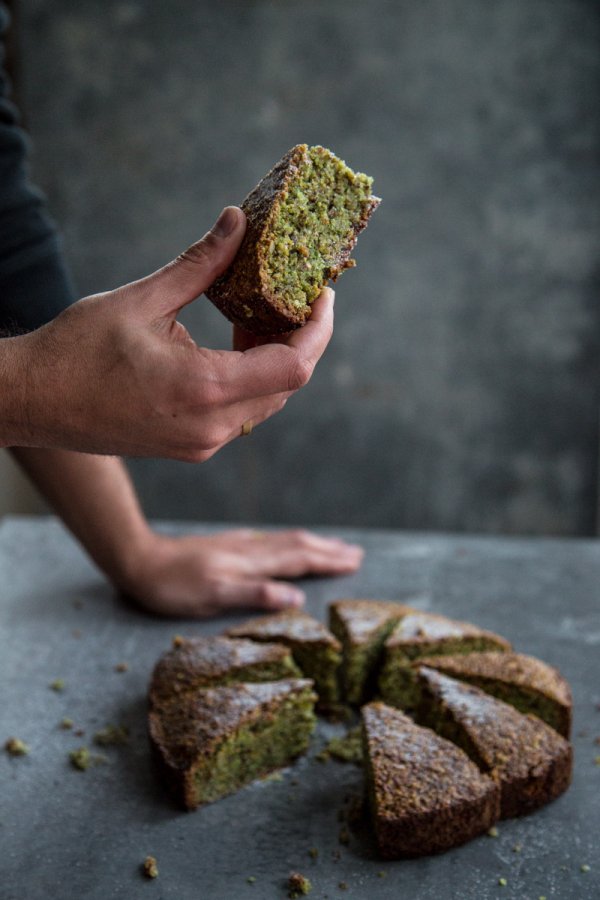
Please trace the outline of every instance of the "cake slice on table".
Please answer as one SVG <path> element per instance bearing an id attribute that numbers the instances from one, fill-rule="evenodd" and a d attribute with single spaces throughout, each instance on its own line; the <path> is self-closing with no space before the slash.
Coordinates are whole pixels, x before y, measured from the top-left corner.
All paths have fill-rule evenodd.
<path id="1" fill-rule="evenodd" d="M 377 701 L 362 707 L 363 734 L 367 782 L 373 825 L 380 854 L 385 858 L 414 857 L 448 850 L 486 832 L 498 819 L 500 794 L 497 784 L 479 770 L 463 751 L 428 728 L 421 727 L 400 711 Z"/>
<path id="2" fill-rule="evenodd" d="M 178 702 L 149 712 L 150 739 L 165 780 L 178 800 L 189 810 L 232 793 L 253 780 L 287 764 L 307 749 L 316 720 L 314 712 L 315 697 L 312 681 L 305 679 L 290 679 L 273 682 L 253 683 L 202 689 L 195 693 L 182 696 Z"/>
<path id="3" fill-rule="evenodd" d="M 570 784 L 572 772 L 572 749 L 568 741 L 535 716 L 524 714 L 474 686 L 457 681 L 423 665 L 419 670 L 421 700 L 417 714 L 418 720 L 461 747 L 479 767 L 499 784 L 501 791 L 501 818 L 526 814 L 558 797 Z"/>
<path id="4" fill-rule="evenodd" d="M 341 643 L 343 648 L 343 657 L 341 676 L 346 702 L 357 705 L 365 700 L 384 642 L 397 622 L 404 616 L 415 611 L 412 607 L 391 601 L 359 599 L 340 599 L 329 605 L 329 624 L 331 630 Z M 421 598 L 413 596 L 414 601 Z"/>
<path id="5" fill-rule="evenodd" d="M 246 638 L 257 641 L 276 642 L 285 644 L 290 648 L 295 661 L 305 676 L 314 680 L 316 690 L 319 696 L 319 707 L 326 708 L 334 706 L 339 700 L 338 671 L 341 661 L 341 646 L 325 625 L 308 614 L 296 610 L 292 610 L 253 618 L 238 626 L 228 629 L 227 636 L 237 638 Z"/>
<path id="6" fill-rule="evenodd" d="M 206 296 L 234 323 L 255 334 L 266 335 L 288 332 L 305 324 L 311 312 L 311 305 L 329 280 L 335 280 L 343 270 L 355 264 L 350 255 L 360 233 L 381 201 L 371 193 L 372 179 L 366 175 L 354 172 L 330 151 L 322 147 L 301 144 L 291 148 L 243 201 L 242 206 L 247 218 L 246 233 L 234 262 L 206 292 Z"/>
<path id="7" fill-rule="evenodd" d="M 150 705 L 156 708 L 175 701 L 183 695 L 205 687 L 230 684 L 236 682 L 250 682 L 273 681 L 285 678 L 301 677 L 301 673 L 293 660 L 289 647 L 282 644 L 270 643 L 259 644 L 253 641 L 216 636 L 217 637 L 175 638 L 171 649 L 160 658 L 153 671 L 149 692 Z"/>
<path id="8" fill-rule="evenodd" d="M 460 655 L 426 657 L 413 663 L 414 668 L 421 664 L 458 680 L 472 684 L 511 705 L 521 712 L 534 714 L 556 730 L 565 738 L 569 738 L 572 715 L 572 696 L 569 684 L 557 669 L 532 656 L 508 652 L 483 651 Z"/>
<path id="9" fill-rule="evenodd" d="M 454 620 L 438 614 L 414 611 L 402 618 L 385 642 L 382 668 L 379 677 L 379 689 L 385 702 L 406 709 L 412 709 L 418 700 L 414 675 L 411 664 L 414 660 L 425 656 L 468 653 L 491 650 L 505 652 L 512 650 L 510 643 L 500 636 L 469 623 Z"/>

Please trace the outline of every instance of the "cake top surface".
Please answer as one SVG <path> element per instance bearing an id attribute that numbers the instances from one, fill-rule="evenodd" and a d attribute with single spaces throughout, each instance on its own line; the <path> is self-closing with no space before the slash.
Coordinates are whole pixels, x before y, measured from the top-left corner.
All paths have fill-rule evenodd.
<path id="1" fill-rule="evenodd" d="M 247 639 L 235 639 L 222 636 L 211 637 L 178 638 L 172 649 L 165 653 L 156 664 L 152 677 L 150 691 L 151 696 L 191 686 L 218 680 L 241 669 L 256 665 L 281 662 L 290 657 L 290 649 L 283 644 L 271 643 L 260 643 Z"/>
<path id="2" fill-rule="evenodd" d="M 463 683 L 422 665 L 418 670 L 420 683 L 424 689 L 424 703 L 433 703 L 437 715 L 448 716 L 463 729 L 477 750 L 484 764 L 490 768 L 502 772 L 509 772 L 515 777 L 526 777 L 535 766 L 543 763 L 568 747 L 568 742 L 549 726 L 535 716 L 521 713 L 508 704 L 491 696 L 473 685 Z"/>
<path id="3" fill-rule="evenodd" d="M 281 705 L 294 696 L 305 693 L 314 701 L 317 697 L 312 692 L 313 680 L 295 678 L 272 682 L 246 683 L 202 689 L 193 694 L 182 697 L 180 702 L 163 710 L 150 713 L 150 723 L 152 735 L 156 743 L 160 745 L 166 758 L 174 768 L 186 769 L 197 760 L 199 755 L 209 755 L 221 741 L 252 722 L 276 712 Z"/>
<path id="4" fill-rule="evenodd" d="M 395 627 L 386 643 L 386 647 L 391 648 L 402 645 L 406 642 L 417 643 L 456 638 L 479 637 L 492 639 L 509 650 L 510 645 L 501 637 L 484 630 L 473 624 L 465 622 L 454 620 L 442 615 L 424 612 L 414 612 L 403 617 Z"/>
<path id="5" fill-rule="evenodd" d="M 228 629 L 227 634 L 231 637 L 246 637 L 258 640 L 277 640 L 293 642 L 314 643 L 325 645 L 337 650 L 341 649 L 339 643 L 324 624 L 306 613 L 295 610 L 291 610 L 250 619 L 240 625 Z"/>
<path id="6" fill-rule="evenodd" d="M 340 599 L 330 605 L 343 625 L 350 642 L 358 644 L 367 641 L 389 622 L 394 621 L 410 613 L 417 612 L 412 607 L 403 603 L 380 600 L 356 599 Z M 410 598 L 413 602 L 422 599 L 421 595 L 415 595 Z"/>
<path id="7" fill-rule="evenodd" d="M 468 757 L 463 751 L 431 730 L 417 725 L 405 714 L 380 702 L 373 702 L 362 708 L 362 716 L 374 785 L 378 816 L 392 819 L 444 809 L 478 798 L 490 791 L 491 782 Z"/>
<path id="8" fill-rule="evenodd" d="M 567 706 L 571 704 L 571 691 L 568 683 L 558 670 L 532 656 L 510 652 L 482 651 L 465 654 L 426 657 L 420 660 L 420 664 L 443 672 L 449 675 L 480 677 L 534 690 Z"/>

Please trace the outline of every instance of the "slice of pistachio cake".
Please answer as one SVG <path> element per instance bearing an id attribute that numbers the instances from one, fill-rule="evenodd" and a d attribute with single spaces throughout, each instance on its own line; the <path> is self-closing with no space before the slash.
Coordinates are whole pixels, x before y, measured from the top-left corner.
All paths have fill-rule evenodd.
<path id="1" fill-rule="evenodd" d="M 171 649 L 162 656 L 154 667 L 149 690 L 150 705 L 156 708 L 175 702 L 182 696 L 202 688 L 241 682 L 258 682 L 300 677 L 301 673 L 293 660 L 289 647 L 282 644 L 270 643 L 259 644 L 250 640 L 228 638 L 223 636 L 175 638 Z"/>
<path id="2" fill-rule="evenodd" d="M 250 619 L 240 625 L 228 629 L 227 636 L 237 638 L 247 638 L 251 640 L 282 643 L 290 648 L 295 662 L 305 676 L 314 680 L 316 690 L 319 696 L 319 708 L 326 709 L 335 705 L 339 697 L 338 672 L 341 661 L 341 645 L 324 624 L 306 613 L 296 610 L 290 610 Z"/>
<path id="3" fill-rule="evenodd" d="M 403 709 L 413 709 L 418 699 L 415 676 L 411 663 L 424 656 L 471 653 L 476 651 L 493 650 L 500 652 L 512 650 L 510 643 L 502 637 L 470 623 L 454 620 L 442 615 L 423 612 L 413 612 L 402 618 L 385 642 L 382 668 L 379 677 L 379 687 L 382 698 L 388 703 Z"/>
<path id="4" fill-rule="evenodd" d="M 214 801 L 239 789 L 251 781 L 287 764 L 307 749 L 315 723 L 313 682 L 307 679 L 289 679 L 273 682 L 242 684 L 202 689 L 193 694 L 182 696 L 180 702 L 149 712 L 149 729 L 151 743 L 165 780 L 178 800 L 189 809 Z"/>
<path id="5" fill-rule="evenodd" d="M 328 281 L 336 279 L 343 270 L 356 264 L 349 258 L 359 235 L 381 200 L 371 194 L 372 177 L 354 172 L 340 159 L 324 147 L 301 144 L 291 148 L 243 201 L 242 206 L 247 218 L 247 230 L 234 262 L 205 294 L 230 320 L 247 331 L 262 335 L 288 332 L 303 325 L 310 315 L 312 304 Z"/>

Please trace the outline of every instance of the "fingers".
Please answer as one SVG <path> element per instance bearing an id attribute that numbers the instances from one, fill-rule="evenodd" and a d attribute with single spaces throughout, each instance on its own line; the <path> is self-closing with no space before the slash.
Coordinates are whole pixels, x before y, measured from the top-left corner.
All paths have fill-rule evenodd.
<path id="1" fill-rule="evenodd" d="M 310 319 L 303 327 L 283 337 L 277 342 L 251 347 L 237 356 L 236 365 L 232 366 L 228 390 L 231 398 L 242 399 L 283 392 L 294 392 L 308 383 L 316 365 L 323 354 L 331 338 L 333 330 L 334 291 L 326 287 L 315 301 Z"/>
<path id="2" fill-rule="evenodd" d="M 263 539 L 262 544 L 256 540 L 246 550 L 245 557 L 254 574 L 258 573 L 272 577 L 294 578 L 312 575 L 330 576 L 350 574 L 356 571 L 362 563 L 364 552 L 361 547 L 333 538 L 325 538 L 303 529 L 289 531 L 270 533 Z"/>
<path id="3" fill-rule="evenodd" d="M 228 581 L 220 584 L 212 599 L 212 605 L 218 610 L 241 608 L 252 608 L 270 610 L 278 610 L 300 608 L 305 602 L 305 593 L 295 585 L 284 582 L 265 579 L 246 580 Z"/>
<path id="4" fill-rule="evenodd" d="M 176 314 L 178 310 L 196 298 L 214 282 L 232 262 L 241 244 L 246 228 L 246 217 L 239 207 L 226 207 L 210 231 L 206 233 L 202 239 L 187 249 L 174 260 L 156 272 L 136 284 L 144 287 L 144 308 L 150 306 L 155 314 L 163 315 Z"/>

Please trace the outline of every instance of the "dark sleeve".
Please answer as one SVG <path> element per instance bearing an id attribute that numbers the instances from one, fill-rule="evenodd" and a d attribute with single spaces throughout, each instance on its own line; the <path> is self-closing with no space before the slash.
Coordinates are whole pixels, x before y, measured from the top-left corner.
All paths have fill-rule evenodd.
<path id="1" fill-rule="evenodd" d="M 28 330 L 38 327 L 50 320 L 75 299 L 73 286 L 61 253 L 56 227 L 46 211 L 43 195 L 29 183 L 27 168 L 27 139 L 19 126 L 17 110 L 8 98 L 8 82 L 4 67 L 3 37 L 9 22 L 9 17 L 5 7 L 0 2 L 0 330 Z"/>

